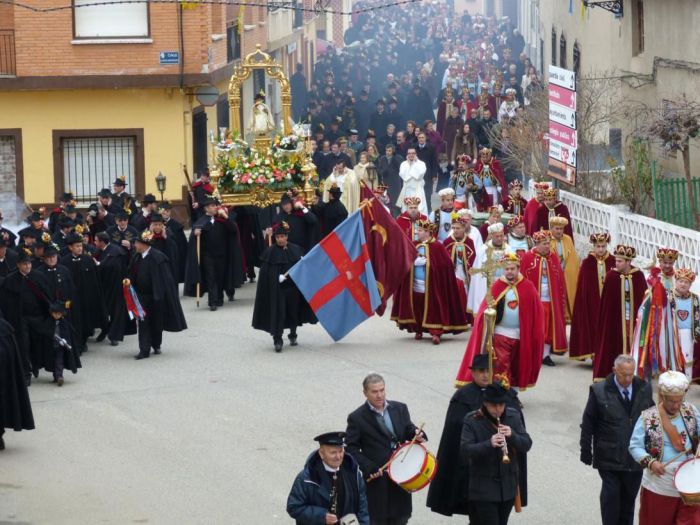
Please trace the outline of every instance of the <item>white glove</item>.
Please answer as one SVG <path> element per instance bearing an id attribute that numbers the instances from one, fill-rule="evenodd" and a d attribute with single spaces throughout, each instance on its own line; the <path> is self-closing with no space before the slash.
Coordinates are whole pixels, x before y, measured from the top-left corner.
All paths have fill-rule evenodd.
<path id="1" fill-rule="evenodd" d="M 427 262 L 427 259 L 423 256 L 419 256 L 415 259 L 414 264 L 416 266 L 425 266 Z"/>
<path id="2" fill-rule="evenodd" d="M 287 278 L 287 276 L 283 274 L 279 275 L 279 282 L 280 284 L 284 282 Z"/>

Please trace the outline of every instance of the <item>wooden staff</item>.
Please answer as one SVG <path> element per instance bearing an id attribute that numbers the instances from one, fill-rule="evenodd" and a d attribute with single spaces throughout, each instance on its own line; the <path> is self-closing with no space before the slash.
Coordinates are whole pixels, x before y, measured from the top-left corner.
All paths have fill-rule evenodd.
<path id="1" fill-rule="evenodd" d="M 196 305 L 199 309 L 200 301 L 200 297 L 201 275 L 200 259 L 201 249 L 201 233 L 197 236 L 196 245 L 197 259 L 198 267 L 200 274 L 199 278 L 196 284 Z"/>

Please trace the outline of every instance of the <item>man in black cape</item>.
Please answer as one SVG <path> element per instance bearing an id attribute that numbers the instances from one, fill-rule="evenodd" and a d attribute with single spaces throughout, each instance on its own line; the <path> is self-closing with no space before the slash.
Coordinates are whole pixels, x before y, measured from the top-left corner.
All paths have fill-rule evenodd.
<path id="1" fill-rule="evenodd" d="M 149 228 L 152 219 L 152 215 L 155 211 L 157 207 L 156 204 L 156 197 L 152 194 L 146 194 L 141 203 L 142 207 L 139 213 L 135 214 L 130 217 L 130 223 L 139 233 Z"/>
<path id="2" fill-rule="evenodd" d="M 249 282 L 254 283 L 256 278 L 255 267 L 261 266 L 260 256 L 266 248 L 263 236 L 263 229 L 261 223 L 260 209 L 254 206 L 240 206 L 234 208 L 236 215 L 236 222 L 239 227 L 242 250 L 244 255 L 246 272 Z"/>
<path id="3" fill-rule="evenodd" d="M 108 317 L 101 286 L 97 273 L 97 265 L 91 256 L 84 253 L 83 237 L 77 233 L 72 233 L 65 239 L 70 253 L 60 259 L 60 264 L 64 265 L 71 273 L 75 289 L 71 310 L 71 321 L 75 330 L 74 343 L 75 351 L 80 355 L 87 350 L 87 339 L 93 335 L 95 329 L 104 329 L 108 324 Z"/>
<path id="4" fill-rule="evenodd" d="M 50 302 L 59 301 L 72 305 L 76 291 L 72 274 L 68 268 L 59 262 L 59 254 L 56 245 L 50 245 L 44 249 L 43 265 L 36 271 L 45 276 L 48 289 L 48 298 Z"/>
<path id="5" fill-rule="evenodd" d="M 437 454 L 438 469 L 434 478 L 430 485 L 426 504 L 434 512 L 448 516 L 455 514 L 468 515 L 469 511 L 468 495 L 469 475 L 468 462 L 460 455 L 460 442 L 463 424 L 466 415 L 482 407 L 484 389 L 489 384 L 488 359 L 487 354 L 479 354 L 474 357 L 471 367 L 474 382 L 463 386 L 453 395 L 449 405 Z M 518 454 L 520 470 L 520 496 L 523 507 L 527 504 L 527 480 L 526 453 Z M 516 390 L 508 389 L 507 394 L 506 406 L 514 409 L 519 413 L 524 427 L 524 420 Z"/>
<path id="6" fill-rule="evenodd" d="M 303 254 L 302 249 L 298 246 L 289 242 L 289 225 L 282 223 L 273 227 L 274 242 L 261 256 L 262 265 L 260 270 L 254 307 L 252 327 L 256 329 L 266 331 L 273 336 L 274 347 L 276 352 L 281 352 L 283 344 L 283 329 L 289 329 L 289 340 L 291 346 L 297 346 L 297 327 L 306 323 L 316 324 L 317 320 L 312 310 L 292 280 L 287 277 L 288 270 L 300 260 Z"/>
<path id="7" fill-rule="evenodd" d="M 60 199 L 57 207 L 52 210 L 49 216 L 48 221 L 48 229 L 51 234 L 56 232 L 58 223 L 60 219 L 64 217 L 64 211 L 66 207 L 70 205 L 74 205 L 74 195 L 70 192 L 64 192 Z"/>
<path id="8" fill-rule="evenodd" d="M 32 268 L 31 257 L 25 250 L 19 252 L 16 266 L 17 270 L 12 272 L 5 278 L 0 287 L 0 309 L 4 317 L 14 330 L 19 345 L 25 379 L 28 386 L 31 380 L 31 356 L 41 351 L 40 349 L 46 342 L 45 332 L 48 319 L 49 292 L 47 282 L 44 276 Z"/>
<path id="9" fill-rule="evenodd" d="M 153 235 L 151 246 L 164 253 L 168 257 L 171 267 L 171 272 L 175 280 L 178 273 L 178 260 L 180 256 L 176 242 L 169 236 L 165 226 L 163 217 L 158 213 L 152 213 L 150 216 L 150 222 L 149 229 Z"/>
<path id="10" fill-rule="evenodd" d="M 0 450 L 5 450 L 3 435 L 6 429 L 17 431 L 35 429 L 31 405 L 17 342 L 12 325 L 0 316 Z"/>
<path id="11" fill-rule="evenodd" d="M 116 225 L 108 228 L 106 232 L 110 238 L 110 242 L 122 247 L 131 254 L 133 248 L 133 244 L 139 233 L 133 226 L 129 225 L 129 215 L 126 211 L 121 211 L 116 214 Z"/>
<path id="12" fill-rule="evenodd" d="M 9 248 L 14 248 L 16 245 L 17 236 L 10 230 L 2 226 L 2 221 L 3 223 L 4 217 L 0 210 L 0 240 L 4 240 Z"/>
<path id="13" fill-rule="evenodd" d="M 185 295 L 196 296 L 196 284 L 200 282 L 200 294 L 207 293 L 210 310 L 214 311 L 223 304 L 223 294 L 227 294 L 229 301 L 233 301 L 235 290 L 245 282 L 246 277 L 244 272 L 237 225 L 229 216 L 225 208 L 219 206 L 215 199 L 203 200 L 204 215 L 195 221 L 189 241 L 185 283 Z M 200 249 L 199 260 L 197 253 L 197 237 L 200 237 Z"/>
<path id="14" fill-rule="evenodd" d="M 33 372 L 36 378 L 42 368 L 53 374 L 53 382 L 62 387 L 64 383 L 63 373 L 66 368 L 76 374 L 78 368 L 82 367 L 79 355 L 73 348 L 73 329 L 70 322 L 67 318 L 68 311 L 63 301 L 53 301 L 49 307 L 50 318 L 47 323 L 45 336 L 46 342 L 32 357 Z"/>
<path id="15" fill-rule="evenodd" d="M 126 190 L 126 176 L 119 176 L 114 180 L 113 185 L 112 203 L 119 209 L 126 212 L 128 215 L 132 216 L 137 213 L 137 209 L 135 200 Z"/>
<path id="16" fill-rule="evenodd" d="M 72 232 L 75 225 L 71 219 L 67 217 L 60 217 L 56 224 L 56 228 L 50 240 L 57 246 L 61 256 L 67 255 L 68 251 L 67 245 L 65 241 L 68 235 Z"/>
<path id="17" fill-rule="evenodd" d="M 3 278 L 16 269 L 17 257 L 18 257 L 17 253 L 9 245 L 10 241 L 0 236 L 0 284 Z"/>
<path id="18" fill-rule="evenodd" d="M 320 221 L 321 227 L 321 238 L 325 238 L 330 233 L 348 217 L 348 211 L 340 199 L 342 194 L 342 189 L 335 184 L 329 189 L 329 202 L 325 203 L 320 199 L 312 208 L 313 212 L 316 214 Z"/>
<path id="19" fill-rule="evenodd" d="M 314 213 L 307 208 L 301 199 L 295 198 L 288 194 L 284 194 L 280 201 L 280 209 L 273 221 L 273 224 L 287 223 L 289 227 L 289 243 L 294 244 L 302 248 L 304 254 L 308 252 L 319 240 L 319 230 L 318 219 Z"/>
<path id="20" fill-rule="evenodd" d="M 184 228 L 182 224 L 172 217 L 172 204 L 165 200 L 161 205 L 159 211 L 163 218 L 165 226 L 168 232 L 168 236 L 174 240 L 177 247 L 178 258 L 177 265 L 177 274 L 174 276 L 178 283 L 183 283 L 185 276 L 185 268 L 188 250 L 187 239 L 184 232 Z"/>
<path id="21" fill-rule="evenodd" d="M 162 336 L 163 331 L 174 332 L 185 330 L 187 326 L 178 295 L 177 285 L 171 273 L 169 261 L 164 254 L 151 246 L 151 233 L 145 230 L 135 242 L 136 255 L 132 258 L 127 272 L 128 278 L 124 281 L 125 286 L 132 285 L 142 307 L 145 312 L 145 318 L 137 322 L 138 328 L 139 352 L 134 359 L 140 360 L 149 357 L 152 349 L 155 355 L 161 354 Z"/>
<path id="22" fill-rule="evenodd" d="M 116 346 L 124 339 L 124 335 L 131 335 L 136 334 L 136 321 L 129 318 L 123 293 L 123 283 L 129 262 L 129 253 L 120 246 L 110 242 L 109 236 L 104 232 L 96 234 L 95 241 L 96 251 L 93 257 L 98 264 L 98 276 L 103 293 L 105 305 L 108 313 L 109 319 L 108 327 L 102 331 L 97 338 L 98 343 L 108 337 L 111 346 Z"/>

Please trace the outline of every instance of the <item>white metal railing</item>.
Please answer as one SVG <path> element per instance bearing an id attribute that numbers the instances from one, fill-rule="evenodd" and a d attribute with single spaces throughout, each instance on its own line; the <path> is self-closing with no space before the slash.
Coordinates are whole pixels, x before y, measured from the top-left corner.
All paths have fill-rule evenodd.
<path id="1" fill-rule="evenodd" d="M 584 256 L 589 249 L 588 238 L 591 233 L 598 231 L 609 231 L 611 238 L 611 245 L 624 244 L 636 247 L 640 264 L 645 265 L 652 260 L 658 248 L 669 247 L 679 251 L 678 267 L 688 267 L 700 273 L 700 232 L 684 228 L 641 215 L 630 213 L 625 206 L 604 204 L 561 190 L 560 198 L 567 206 L 571 214 L 577 249 Z"/>

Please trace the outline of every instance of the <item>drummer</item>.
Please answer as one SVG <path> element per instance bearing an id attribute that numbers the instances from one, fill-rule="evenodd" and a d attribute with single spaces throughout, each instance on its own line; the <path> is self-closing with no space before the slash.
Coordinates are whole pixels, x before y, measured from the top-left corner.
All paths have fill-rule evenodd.
<path id="1" fill-rule="evenodd" d="M 674 475 L 682 463 L 692 456 L 698 447 L 698 428 L 700 424 L 700 413 L 696 407 L 684 400 L 689 384 L 686 374 L 676 371 L 668 371 L 660 375 L 658 383 L 659 395 L 659 404 L 642 412 L 636 424 L 630 441 L 629 450 L 632 456 L 644 468 L 640 500 L 639 525 L 697 525 L 700 521 L 700 506 L 692 506 L 684 503 L 674 483 Z M 700 492 L 699 483 L 692 492 Z"/>
<path id="2" fill-rule="evenodd" d="M 402 444 L 415 438 L 420 443 L 427 441 L 427 436 L 411 422 L 408 407 L 403 403 L 386 399 L 384 378 L 376 373 L 370 373 L 364 379 L 362 385 L 366 401 L 358 408 L 349 414 L 346 435 L 347 450 L 358 462 L 363 473 L 368 476 L 367 493 L 369 514 L 372 525 L 404 525 L 408 522 L 412 512 L 412 496 L 392 481 L 382 467 L 386 465 L 395 450 Z"/>

